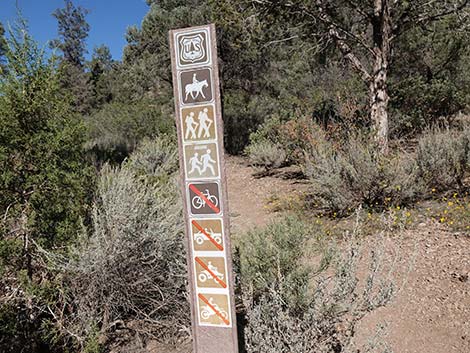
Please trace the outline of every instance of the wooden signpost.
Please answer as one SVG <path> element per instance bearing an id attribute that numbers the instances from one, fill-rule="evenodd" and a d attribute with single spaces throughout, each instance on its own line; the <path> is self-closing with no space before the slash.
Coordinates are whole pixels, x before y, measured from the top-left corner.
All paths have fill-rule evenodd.
<path id="1" fill-rule="evenodd" d="M 233 276 L 229 230 L 226 181 L 224 164 L 223 131 L 219 85 L 215 28 L 213 24 L 205 26 L 180 29 L 170 31 L 170 42 L 180 162 L 180 166 L 185 213 L 190 293 L 194 348 L 194 353 L 238 353 L 238 348 L 233 289 Z"/>

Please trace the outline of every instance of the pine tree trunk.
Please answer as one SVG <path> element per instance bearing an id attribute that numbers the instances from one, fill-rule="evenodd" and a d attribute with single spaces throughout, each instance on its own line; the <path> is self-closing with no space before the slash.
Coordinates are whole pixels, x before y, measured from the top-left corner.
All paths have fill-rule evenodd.
<path id="1" fill-rule="evenodd" d="M 383 154 L 388 152 L 389 123 L 388 108 L 389 97 L 387 89 L 387 79 L 389 60 L 391 53 L 391 27 L 390 0 L 375 0 L 373 27 L 373 39 L 374 45 L 373 49 L 375 56 L 373 71 L 371 76 L 369 88 L 370 100 L 370 111 L 371 119 L 375 129 L 376 139 Z"/>
<path id="2" fill-rule="evenodd" d="M 371 118 L 375 131 L 376 140 L 382 152 L 386 154 L 388 150 L 389 122 L 388 111 L 389 94 L 388 96 L 386 81 L 387 83 L 387 72 L 388 68 L 386 64 L 378 58 L 374 68 L 374 73 L 371 79 L 369 90 L 370 100 L 370 112 Z"/>

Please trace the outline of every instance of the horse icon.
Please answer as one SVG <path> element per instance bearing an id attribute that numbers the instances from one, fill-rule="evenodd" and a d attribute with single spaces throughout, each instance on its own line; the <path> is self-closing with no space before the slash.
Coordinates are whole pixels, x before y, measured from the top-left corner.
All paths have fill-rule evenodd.
<path id="1" fill-rule="evenodd" d="M 193 76 L 193 82 L 186 85 L 185 86 L 185 100 L 187 101 L 189 96 L 191 96 L 194 101 L 200 94 L 204 99 L 206 98 L 203 92 L 203 89 L 208 87 L 208 83 L 206 79 L 199 81 L 197 79 L 196 73 L 194 73 Z"/>

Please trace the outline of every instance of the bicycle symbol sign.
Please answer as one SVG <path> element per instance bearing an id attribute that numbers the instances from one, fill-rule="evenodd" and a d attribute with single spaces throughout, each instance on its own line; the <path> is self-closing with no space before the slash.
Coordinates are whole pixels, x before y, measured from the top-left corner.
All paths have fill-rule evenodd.
<path id="1" fill-rule="evenodd" d="M 221 213 L 220 195 L 219 188 L 219 184 L 216 182 L 210 182 L 206 183 L 188 183 L 188 191 L 189 195 L 188 200 L 190 206 L 190 210 L 191 214 L 196 215 L 216 215 Z"/>

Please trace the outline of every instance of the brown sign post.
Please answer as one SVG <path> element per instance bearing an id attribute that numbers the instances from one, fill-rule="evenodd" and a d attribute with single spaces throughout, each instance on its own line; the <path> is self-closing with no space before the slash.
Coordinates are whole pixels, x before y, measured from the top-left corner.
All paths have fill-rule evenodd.
<path id="1" fill-rule="evenodd" d="M 187 244 L 187 253 L 193 334 L 194 353 L 238 353 L 237 335 L 233 288 L 234 283 L 230 245 L 226 181 L 224 163 L 223 134 L 217 58 L 215 26 L 211 25 L 179 29 L 170 31 L 170 41 L 176 116 L 180 161 L 181 180 L 185 213 Z"/>

